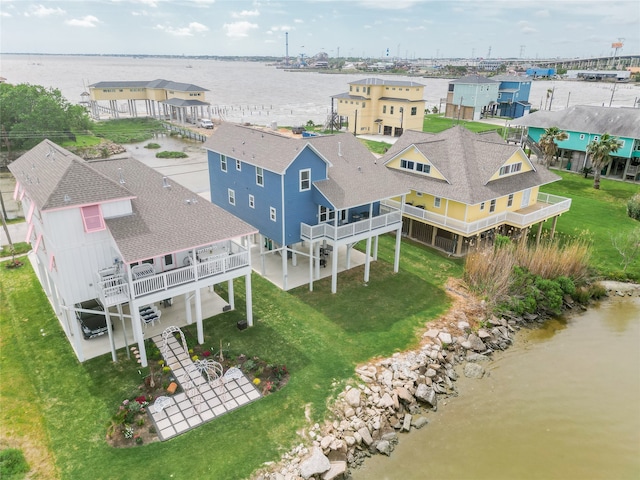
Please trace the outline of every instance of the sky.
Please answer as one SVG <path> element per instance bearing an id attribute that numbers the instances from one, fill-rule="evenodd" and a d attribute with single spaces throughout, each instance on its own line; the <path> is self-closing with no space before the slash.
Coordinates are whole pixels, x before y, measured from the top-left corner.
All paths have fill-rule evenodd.
<path id="1" fill-rule="evenodd" d="M 289 57 L 312 56 L 324 51 L 331 57 L 358 57 L 386 59 L 481 58 L 567 58 L 612 55 L 614 41 L 625 44 L 617 54 L 640 54 L 640 0 L 631 0 L 271 0 L 0 0 L 0 53 L 10 53 L 253 56 L 285 57 L 287 32 Z"/>

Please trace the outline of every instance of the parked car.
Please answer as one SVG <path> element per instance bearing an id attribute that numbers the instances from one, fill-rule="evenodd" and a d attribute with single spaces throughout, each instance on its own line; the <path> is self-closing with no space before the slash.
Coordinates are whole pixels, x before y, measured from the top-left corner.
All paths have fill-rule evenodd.
<path id="1" fill-rule="evenodd" d="M 201 119 L 199 122 L 199 127 L 203 128 L 212 129 L 215 127 L 210 119 Z"/>
<path id="2" fill-rule="evenodd" d="M 89 339 L 103 335 L 108 332 L 106 320 L 103 307 L 97 299 L 93 299 L 76 304 L 74 308 L 86 310 L 92 310 L 97 313 L 93 313 L 76 311 L 76 317 L 80 323 L 84 338 Z"/>

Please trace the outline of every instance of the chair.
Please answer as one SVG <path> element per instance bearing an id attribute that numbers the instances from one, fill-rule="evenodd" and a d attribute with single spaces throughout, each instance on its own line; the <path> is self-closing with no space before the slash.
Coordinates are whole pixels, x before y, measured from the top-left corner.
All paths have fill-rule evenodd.
<path id="1" fill-rule="evenodd" d="M 156 413 L 160 413 L 172 403 L 172 401 L 170 397 L 164 396 L 159 396 L 155 401 L 153 405 L 154 409 Z"/>

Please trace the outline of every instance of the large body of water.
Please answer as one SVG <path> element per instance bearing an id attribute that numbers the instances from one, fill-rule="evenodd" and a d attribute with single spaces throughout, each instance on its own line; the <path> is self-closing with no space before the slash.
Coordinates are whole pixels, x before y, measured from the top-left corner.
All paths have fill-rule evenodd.
<path id="1" fill-rule="evenodd" d="M 520 335 L 516 346 L 498 356 L 488 365 L 489 377 L 479 381 L 461 378 L 457 383 L 460 395 L 430 417 L 431 423 L 423 429 L 404 436 L 391 458 L 376 456 L 354 475 L 354 479 L 566 479 L 640 479 L 640 298 L 604 302 L 600 307 L 566 321 L 551 322 L 542 330 Z M 331 107 L 331 96 L 348 90 L 348 83 L 374 74 L 331 75 L 309 72 L 292 73 L 259 63 L 155 58 L 0 55 L 0 74 L 11 83 L 31 83 L 59 89 L 70 102 L 79 102 L 88 84 L 109 80 L 151 80 L 159 78 L 195 84 L 208 89 L 206 101 L 227 111 L 225 120 L 267 125 L 275 121 L 281 125 L 294 125 L 308 122 L 324 123 Z M 609 105 L 612 95 L 612 84 L 559 81 L 537 81 L 532 84 L 531 102 L 535 108 L 545 103 L 547 90 L 555 87 L 554 111 L 576 104 Z M 423 83 L 427 107 L 437 106 L 446 94 L 449 80 L 408 77 L 393 77 Z M 194 176 L 202 177 L 202 163 L 189 160 L 190 169 L 183 164 L 179 181 L 202 194 L 208 187 L 207 182 L 192 182 Z M 629 84 L 616 85 L 613 106 L 631 106 L 640 94 L 640 87 Z M 166 175 L 173 175 L 176 166 L 143 158 Z M 143 153 L 131 146 L 136 156 Z"/>
<path id="2" fill-rule="evenodd" d="M 505 352 L 498 353 L 485 367 L 490 375 L 480 380 L 462 378 L 456 381 L 460 396 L 451 399 L 435 413 L 429 415 L 430 423 L 422 429 L 401 436 L 399 444 L 390 457 L 377 456 L 367 460 L 363 468 L 355 471 L 353 480 L 501 480 L 610 480 L 640 479 L 640 297 L 607 300 L 585 313 L 565 320 L 549 321 L 541 330 L 519 332 L 514 346 Z"/>
<path id="3" fill-rule="evenodd" d="M 162 79 L 195 84 L 207 89 L 206 100 L 213 106 L 225 112 L 224 120 L 269 125 L 274 121 L 281 125 L 299 125 L 311 120 L 318 124 L 324 124 L 331 109 L 331 96 L 348 91 L 348 83 L 369 77 L 375 77 L 376 73 L 325 74 L 314 72 L 290 72 L 260 63 L 205 60 L 182 58 L 149 58 L 86 56 L 10 55 L 0 55 L 0 75 L 12 84 L 27 83 L 58 88 L 70 102 L 76 103 L 81 100 L 81 93 L 88 90 L 87 86 L 101 81 L 144 80 Z M 547 104 L 547 90 L 556 88 L 551 108 L 555 110 L 564 109 L 568 105 L 609 105 L 613 94 L 613 106 L 633 106 L 636 98 L 640 97 L 640 87 L 632 84 L 618 84 L 614 93 L 612 84 L 574 81 L 533 81 L 529 100 L 536 109 Z M 417 77 L 394 76 L 392 79 L 414 81 L 425 85 L 424 97 L 428 108 L 445 106 L 440 100 L 446 96 L 449 80 Z"/>

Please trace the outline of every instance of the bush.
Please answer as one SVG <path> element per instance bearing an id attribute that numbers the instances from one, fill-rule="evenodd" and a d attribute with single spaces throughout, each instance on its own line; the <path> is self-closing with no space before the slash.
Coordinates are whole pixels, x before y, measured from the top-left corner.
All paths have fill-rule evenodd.
<path id="1" fill-rule="evenodd" d="M 144 146 L 144 148 L 151 149 L 157 149 L 161 148 L 161 145 L 157 143 L 148 143 L 148 144 Z"/>
<path id="2" fill-rule="evenodd" d="M 187 158 L 188 156 L 187 154 L 183 152 L 169 151 L 163 151 L 156 154 L 156 158 Z"/>
<path id="3" fill-rule="evenodd" d="M 640 193 L 636 193 L 627 203 L 627 212 L 628 216 L 636 220 L 640 221 Z"/>
<path id="4" fill-rule="evenodd" d="M 24 457 L 23 452 L 19 449 L 9 448 L 0 451 L 0 478 L 7 478 L 5 479 L 13 478 L 17 479 L 20 478 L 24 478 L 24 476 L 29 470 L 29 466 Z"/>

